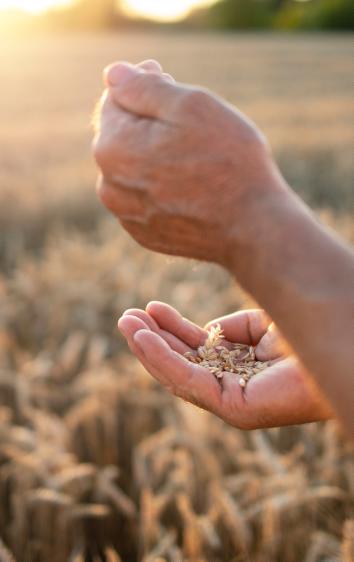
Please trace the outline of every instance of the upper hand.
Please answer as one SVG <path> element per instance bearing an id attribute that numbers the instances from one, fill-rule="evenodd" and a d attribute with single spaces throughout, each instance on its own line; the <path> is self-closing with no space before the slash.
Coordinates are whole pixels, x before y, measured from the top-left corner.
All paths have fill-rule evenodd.
<path id="1" fill-rule="evenodd" d="M 132 351 L 146 368 L 148 372 L 172 393 L 215 414 L 228 423 L 242 429 L 251 429 L 296 424 L 327 419 L 332 415 L 331 409 L 310 382 L 306 372 L 295 358 L 283 355 L 278 334 L 262 310 L 241 311 L 235 314 L 214 320 L 203 329 L 182 317 L 178 312 L 168 305 L 157 302 L 149 303 L 146 311 L 131 308 L 123 315 L 118 324 Z M 208 327 L 217 323 L 223 328 L 226 343 L 244 343 L 255 346 L 257 360 L 273 362 L 270 366 L 250 380 L 245 390 L 241 389 L 237 375 L 225 372 L 221 383 L 206 369 L 190 362 L 183 356 L 185 352 L 194 350 L 206 340 Z"/>
<path id="2" fill-rule="evenodd" d="M 98 186 L 98 194 L 102 201 L 120 220 L 122 224 L 136 240 L 146 247 L 166 253 L 202 259 L 228 265 L 228 257 L 234 244 L 233 231 L 243 221 L 257 220 L 253 211 L 262 197 L 284 188 L 282 179 L 273 161 L 263 136 L 249 119 L 230 105 L 206 90 L 175 83 L 169 75 L 164 74 L 158 63 L 150 61 L 136 67 L 125 64 L 115 64 L 106 71 L 106 91 L 103 97 L 94 149 L 95 156 L 102 173 Z"/>

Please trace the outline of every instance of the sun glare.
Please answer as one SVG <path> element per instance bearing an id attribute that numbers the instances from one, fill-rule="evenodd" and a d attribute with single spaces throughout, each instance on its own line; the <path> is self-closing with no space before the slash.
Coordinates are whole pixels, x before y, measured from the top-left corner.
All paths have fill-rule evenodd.
<path id="1" fill-rule="evenodd" d="M 52 7 L 57 7 L 69 4 L 71 0 L 0 0 L 0 10 L 9 9 L 18 9 L 26 11 L 32 13 L 39 13 L 44 11 Z"/>
<path id="2" fill-rule="evenodd" d="M 182 18 L 187 15 L 190 10 L 199 6 L 205 6 L 216 1 L 214 0 L 122 0 L 122 7 L 129 15 L 136 16 L 140 16 L 160 21 L 174 21 Z M 33 13 L 40 13 L 50 8 L 63 6 L 71 4 L 74 0 L 0 0 L 0 10 L 11 9 L 18 9 Z"/>
<path id="3" fill-rule="evenodd" d="M 174 21 L 182 18 L 187 15 L 190 10 L 196 7 L 210 4 L 214 0 L 123 0 L 123 7 L 130 15 L 141 16 L 156 20 L 165 21 Z"/>

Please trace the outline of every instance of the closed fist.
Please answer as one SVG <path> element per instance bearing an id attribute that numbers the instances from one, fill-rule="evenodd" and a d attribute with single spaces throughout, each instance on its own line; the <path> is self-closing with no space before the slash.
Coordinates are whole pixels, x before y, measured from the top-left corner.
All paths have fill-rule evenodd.
<path id="1" fill-rule="evenodd" d="M 265 140 L 254 124 L 238 111 L 208 91 L 175 83 L 169 75 L 163 73 L 159 63 L 148 61 L 141 65 L 115 64 L 106 71 L 106 89 L 102 101 L 97 133 L 94 143 L 94 153 L 101 172 L 98 188 L 98 194 L 104 205 L 116 215 L 123 226 L 140 244 L 155 251 L 216 262 L 226 266 L 236 240 L 242 233 L 242 224 L 256 219 L 257 206 L 264 197 L 283 189 L 283 182 L 272 159 Z"/>

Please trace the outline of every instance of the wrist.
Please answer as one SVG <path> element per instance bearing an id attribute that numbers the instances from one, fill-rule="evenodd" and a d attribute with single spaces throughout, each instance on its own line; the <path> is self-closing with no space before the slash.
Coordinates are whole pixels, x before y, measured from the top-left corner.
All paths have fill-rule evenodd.
<path id="1" fill-rule="evenodd" d="M 230 210 L 232 214 L 225 237 L 225 251 L 223 255 L 224 261 L 223 266 L 233 275 L 237 277 L 241 274 L 244 265 L 255 258 L 258 253 L 264 253 L 265 246 L 271 248 L 274 237 L 279 233 L 282 217 L 286 217 L 289 211 L 295 212 L 298 207 L 305 207 L 279 173 L 279 177 L 270 182 L 264 187 L 248 189 Z"/>

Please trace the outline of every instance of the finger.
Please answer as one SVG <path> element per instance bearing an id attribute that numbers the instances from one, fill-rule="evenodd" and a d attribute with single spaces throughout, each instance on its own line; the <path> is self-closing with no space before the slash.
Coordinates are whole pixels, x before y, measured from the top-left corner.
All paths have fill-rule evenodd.
<path id="1" fill-rule="evenodd" d="M 176 106 L 181 98 L 183 88 L 154 73 L 147 73 L 140 69 L 126 63 L 122 63 L 114 66 L 108 74 L 107 78 L 111 95 L 117 105 L 138 116 L 152 117 L 168 120 L 171 112 Z"/>
<path id="2" fill-rule="evenodd" d="M 173 350 L 182 355 L 188 352 L 192 352 L 192 348 L 186 344 L 181 340 L 174 335 L 160 328 L 153 318 L 149 314 L 143 310 L 137 309 L 128 309 L 123 315 L 123 317 L 130 316 L 136 317 L 141 319 L 149 328 L 151 330 L 156 333 L 163 338 L 166 342 Z"/>
<path id="3" fill-rule="evenodd" d="M 154 235 L 151 234 L 151 228 L 149 225 L 149 216 L 144 217 L 146 218 L 133 217 L 126 219 L 120 218 L 120 223 L 123 227 L 137 243 L 146 248 L 155 252 L 164 253 L 171 253 L 168 244 L 163 237 Z"/>
<path id="4" fill-rule="evenodd" d="M 174 84 L 176 83 L 176 81 L 172 75 L 168 73 L 163 72 L 162 77 L 171 83 Z"/>
<path id="5" fill-rule="evenodd" d="M 148 304 L 146 308 L 147 313 L 156 321 L 160 328 L 173 334 L 193 349 L 195 349 L 199 346 L 204 344 L 207 336 L 207 332 L 192 322 L 182 317 L 179 312 L 168 304 L 157 301 L 153 301 Z"/>
<path id="6" fill-rule="evenodd" d="M 144 330 L 138 330 L 134 336 L 134 342 L 141 350 L 144 356 L 142 362 L 145 367 L 151 375 L 159 381 L 168 390 L 175 395 L 216 414 L 220 416 L 221 387 L 213 376 L 205 369 L 191 363 L 169 348 L 166 342 L 156 334 L 150 331 Z"/>
<path id="7" fill-rule="evenodd" d="M 140 222 L 144 222 L 147 209 L 147 204 L 146 199 L 143 194 L 137 190 L 133 190 L 122 188 L 115 184 L 114 186 L 104 180 L 103 176 L 100 176 L 98 180 L 96 189 L 99 198 L 104 205 L 111 211 L 120 218 L 126 220 L 140 220 Z"/>
<path id="8" fill-rule="evenodd" d="M 157 74 L 163 74 L 163 69 L 160 63 L 154 59 L 147 59 L 136 65 L 137 67 L 149 72 Z"/>
<path id="9" fill-rule="evenodd" d="M 158 333 L 159 329 L 159 327 L 156 321 L 144 310 L 135 308 L 130 308 L 132 309 L 127 309 L 123 314 L 123 316 L 135 316 L 143 320 L 148 326 L 151 330 L 157 333 Z"/>
<path id="10" fill-rule="evenodd" d="M 149 59 L 138 64 L 136 68 L 140 68 L 148 72 L 149 72 L 160 75 L 165 79 L 171 83 L 173 84 L 177 82 L 176 81 L 172 75 L 163 71 L 161 64 L 157 61 L 153 59 Z"/>
<path id="11" fill-rule="evenodd" d="M 289 354 L 289 350 L 287 345 L 277 329 L 273 323 L 272 323 L 265 334 L 260 340 L 258 344 L 255 349 L 256 356 L 258 360 L 263 361 L 267 361 L 274 360 L 285 355 Z"/>
<path id="12" fill-rule="evenodd" d="M 261 338 L 264 336 L 271 321 L 262 310 L 254 309 L 256 310 L 246 310 L 237 312 L 233 314 L 218 318 L 206 324 L 205 329 L 208 330 L 213 326 L 218 324 L 222 327 L 224 338 L 231 342 L 238 343 L 243 343 L 249 345 L 257 345 Z"/>
<path id="13" fill-rule="evenodd" d="M 109 126 L 116 117 L 116 112 L 117 108 L 111 99 L 111 97 L 108 88 L 102 94 L 100 99 L 95 108 L 93 118 L 95 128 L 97 132 L 101 132 L 104 126 L 107 125 Z"/>
<path id="14" fill-rule="evenodd" d="M 137 356 L 140 361 L 143 357 L 141 350 L 135 343 L 133 338 L 135 333 L 139 330 L 143 329 L 148 330 L 149 326 L 140 319 L 136 317 L 123 316 L 119 319 L 118 324 L 118 328 L 122 334 L 126 339 L 129 347 L 133 353 Z"/>
<path id="15" fill-rule="evenodd" d="M 102 129 L 102 113 L 105 106 L 106 101 L 109 97 L 109 93 L 107 89 L 105 89 L 100 98 L 96 104 L 91 118 L 91 122 L 95 133 L 95 137 L 93 141 L 93 148 L 95 149 L 96 144 L 99 137 L 99 134 Z"/>
<path id="16" fill-rule="evenodd" d="M 94 150 L 98 152 L 99 161 L 104 156 L 109 164 L 115 155 L 112 152 L 112 141 L 114 138 L 114 147 L 117 152 L 117 135 L 124 142 L 123 147 L 125 147 L 132 134 L 134 134 L 134 145 L 136 145 L 136 135 L 140 135 L 140 139 L 142 134 L 146 133 L 146 128 L 144 120 L 140 120 L 140 128 L 137 126 L 136 117 L 117 105 L 112 98 L 110 90 L 106 89 L 103 93 L 99 102 L 96 107 L 93 117 L 93 123 L 95 128 L 96 134 L 94 141 Z M 122 149 L 121 145 L 118 149 Z"/>

